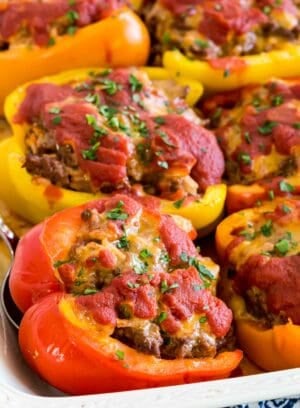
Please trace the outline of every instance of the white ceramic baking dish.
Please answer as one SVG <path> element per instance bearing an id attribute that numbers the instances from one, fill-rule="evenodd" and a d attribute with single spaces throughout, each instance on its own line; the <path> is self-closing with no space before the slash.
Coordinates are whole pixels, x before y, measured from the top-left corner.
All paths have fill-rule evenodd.
<path id="1" fill-rule="evenodd" d="M 142 403 L 143 408 L 163 408 L 170 407 L 174 408 L 209 407 L 216 408 L 274 398 L 289 397 L 300 394 L 300 369 L 287 370 L 265 374 L 259 374 L 243 377 L 177 386 L 134 391 L 77 397 L 66 396 L 45 383 L 27 366 L 22 357 L 18 347 L 16 330 L 12 327 L 5 317 L 2 309 L 0 307 L 0 408 L 18 407 L 45 408 L 91 408 L 95 407 L 104 408 L 140 408 Z M 9 265 L 9 254 L 0 258 L 0 278 Z"/>

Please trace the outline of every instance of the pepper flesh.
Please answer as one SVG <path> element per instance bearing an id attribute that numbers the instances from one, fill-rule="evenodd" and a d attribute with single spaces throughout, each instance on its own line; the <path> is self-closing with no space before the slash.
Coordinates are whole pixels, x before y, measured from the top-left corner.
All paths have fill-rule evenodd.
<path id="1" fill-rule="evenodd" d="M 262 207 L 240 211 L 231 215 L 217 226 L 216 237 L 216 245 L 218 254 L 224 266 L 223 271 L 222 295 L 233 312 L 236 328 L 237 337 L 242 349 L 251 360 L 258 366 L 265 370 L 270 371 L 300 367 L 300 355 L 298 351 L 300 342 L 300 326 L 289 321 L 284 324 L 275 325 L 270 328 L 264 327 L 259 319 L 255 317 L 247 311 L 246 304 L 242 296 L 238 294 L 233 286 L 233 281 L 228 276 L 228 249 L 236 237 L 236 231 L 242 231 L 257 218 L 261 212 L 262 214 L 274 209 L 274 202 L 269 202 Z M 284 200 L 279 198 L 275 201 L 284 203 Z"/>
<path id="2" fill-rule="evenodd" d="M 150 45 L 149 35 L 146 28 L 139 18 L 130 10 L 125 8 L 112 12 L 112 15 L 98 22 L 79 29 L 73 36 L 65 35 L 57 38 L 53 46 L 44 48 L 36 46 L 32 48 L 25 47 L 17 47 L 13 49 L 0 52 L 0 69 L 3 73 L 7 73 L 5 81 L 1 81 L 0 92 L 0 113 L 2 113 L 3 105 L 6 96 L 18 86 L 26 82 L 42 76 L 56 73 L 67 69 L 91 66 L 109 66 L 116 67 L 132 65 L 143 65 L 147 61 Z"/>
<path id="3" fill-rule="evenodd" d="M 175 76 L 181 75 L 193 79 L 201 81 L 207 92 L 214 92 L 235 89 L 250 84 L 262 83 L 268 80 L 271 76 L 282 78 L 291 77 L 295 77 L 300 75 L 300 46 L 287 44 L 282 49 L 259 54 L 239 57 L 229 57 L 219 58 L 214 66 L 208 62 L 204 61 L 200 61 L 190 60 L 177 50 L 164 52 L 163 61 L 163 66 Z"/>
<path id="4" fill-rule="evenodd" d="M 48 182 L 40 183 L 35 182 L 31 175 L 21 166 L 24 159 L 24 138 L 27 127 L 13 122 L 17 108 L 25 97 L 27 84 L 10 95 L 7 99 L 5 107 L 6 117 L 11 124 L 14 136 L 2 142 L 0 152 L 1 162 L 0 166 L 1 196 L 15 212 L 22 215 L 33 223 L 39 222 L 49 215 L 61 209 L 86 202 L 97 197 L 104 197 L 103 193 L 96 195 L 68 190 L 52 185 Z M 161 210 L 166 213 L 183 215 L 192 220 L 195 228 L 200 229 L 213 223 L 221 215 L 226 195 L 226 185 L 218 184 L 207 188 L 200 200 L 183 205 L 179 208 L 171 201 L 160 199 Z M 77 71 L 66 72 L 54 77 L 44 78 L 37 82 L 50 82 L 58 84 L 62 84 L 72 80 L 83 80 L 91 70 L 75 70 Z M 189 91 L 186 100 L 192 106 L 202 94 L 202 86 L 198 81 L 181 79 L 178 84 L 187 85 Z M 153 80 L 171 78 L 165 69 L 159 68 L 144 68 Z"/>

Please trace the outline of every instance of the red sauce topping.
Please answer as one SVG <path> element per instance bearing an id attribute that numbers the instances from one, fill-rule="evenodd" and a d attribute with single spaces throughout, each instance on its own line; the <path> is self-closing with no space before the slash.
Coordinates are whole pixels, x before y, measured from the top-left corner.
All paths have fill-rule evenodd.
<path id="1" fill-rule="evenodd" d="M 179 269 L 171 274 L 164 274 L 160 277 L 167 282 L 168 286 L 179 284 L 176 288 L 169 293 L 164 294 L 161 301 L 168 306 L 168 310 L 175 319 L 180 320 L 185 320 L 193 315 L 193 313 L 205 313 L 208 319 L 210 325 L 214 333 L 218 336 L 223 336 L 227 333 L 229 325 L 232 319 L 232 313 L 221 300 L 216 298 L 206 289 L 198 289 L 204 284 L 194 267 L 184 270 Z M 168 321 L 167 325 L 169 330 L 175 330 L 177 329 L 176 325 L 171 326 L 171 321 Z"/>
<path id="2" fill-rule="evenodd" d="M 49 185 L 45 188 L 44 193 L 45 197 L 48 199 L 49 203 L 53 203 L 59 200 L 63 197 L 63 194 L 62 189 L 59 188 L 53 185 Z"/>
<path id="3" fill-rule="evenodd" d="M 235 285 L 242 294 L 249 288 L 254 286 L 262 290 L 266 293 L 266 299 L 268 310 L 274 313 L 285 312 L 287 316 L 291 318 L 294 324 L 300 324 L 300 256 L 298 255 L 286 257 L 274 257 L 270 258 L 262 255 L 253 255 L 240 268 L 235 279 Z"/>
<path id="4" fill-rule="evenodd" d="M 232 313 L 223 302 L 214 296 L 214 286 L 207 285 L 206 277 L 192 264 L 180 257 L 184 252 L 186 258 L 194 259 L 201 263 L 201 258 L 192 242 L 186 233 L 178 227 L 170 216 L 162 216 L 157 212 L 153 212 L 128 196 L 117 195 L 109 199 L 87 204 L 87 209 L 97 208 L 100 213 L 110 214 L 120 208 L 126 216 L 124 220 L 117 219 L 112 222 L 118 225 L 120 236 L 122 236 L 132 222 L 137 229 L 139 221 L 136 215 L 142 210 L 141 218 L 143 222 L 149 215 L 158 228 L 151 233 L 148 226 L 147 232 L 150 243 L 159 236 L 158 244 L 163 250 L 166 266 L 155 267 L 151 273 L 146 270 L 137 270 L 131 264 L 121 267 L 114 253 L 107 248 L 103 248 L 96 257 L 89 256 L 82 267 L 89 269 L 92 274 L 98 267 L 107 269 L 108 276 L 117 268 L 119 274 L 113 274 L 111 278 L 101 289 L 95 290 L 93 294 L 86 293 L 84 297 L 79 291 L 76 302 L 80 307 L 84 307 L 93 317 L 100 324 L 116 325 L 120 309 L 124 304 L 129 306 L 133 317 L 155 321 L 163 309 L 165 316 L 161 323 L 164 330 L 171 334 L 176 333 L 181 327 L 183 322 L 190 318 L 195 314 L 205 316 L 212 331 L 218 338 L 226 335 L 230 327 L 232 319 Z M 80 269 L 73 258 L 73 262 L 59 267 L 68 284 L 72 276 L 74 280 L 73 265 Z M 142 259 L 148 259 L 153 255 L 145 248 Z M 132 245 L 129 237 L 128 246 L 122 254 L 129 254 Z M 143 231 L 138 229 L 137 236 L 142 235 Z M 80 279 L 86 280 L 87 276 L 80 275 Z M 95 232 L 95 225 L 91 232 Z M 82 242 L 80 236 L 78 242 Z M 88 240 L 88 246 L 92 242 Z M 87 246 L 83 252 L 87 252 Z M 136 256 L 135 252 L 130 256 Z"/>
<path id="5" fill-rule="evenodd" d="M 40 46 L 45 46 L 49 43 L 50 37 L 50 26 L 58 20 L 63 18 L 69 22 L 70 26 L 83 27 L 93 23 L 109 15 L 111 11 L 120 7 L 124 2 L 120 0 L 75 0 L 74 5 L 68 0 L 57 0 L 50 2 L 27 1 L 25 2 L 12 1 L 3 11 L 0 11 L 0 35 L 3 39 L 7 40 L 14 35 L 19 32 L 22 27 L 26 28 L 32 36 L 36 44 Z"/>
<path id="6" fill-rule="evenodd" d="M 253 27 L 268 21 L 268 17 L 263 12 L 257 8 L 247 7 L 243 7 L 240 1 L 224 0 L 218 1 L 216 6 L 216 2 L 208 0 L 203 2 L 204 14 L 204 18 L 198 30 L 217 44 L 222 44 L 227 41 L 227 37 L 230 31 L 233 31 L 238 34 L 243 34 L 253 29 Z"/>
<path id="7" fill-rule="evenodd" d="M 198 185 L 200 193 L 209 186 L 220 182 L 224 169 L 224 157 L 212 133 L 183 115 L 187 108 L 182 101 L 169 102 L 166 97 L 157 95 L 156 87 L 149 90 L 127 69 L 118 69 L 96 77 L 92 75 L 84 84 L 59 86 L 52 84 L 33 84 L 28 87 L 26 96 L 14 120 L 19 123 L 26 122 L 33 124 L 40 121 L 59 146 L 70 145 L 76 154 L 78 165 L 83 172 L 89 174 L 92 186 L 92 191 L 96 191 L 109 184 L 111 188 L 124 189 L 138 182 L 150 185 L 155 184 L 155 195 L 177 200 L 182 197 L 184 188 L 173 174 L 179 174 L 180 178 L 191 176 Z M 158 118 L 151 114 L 151 109 L 146 107 L 143 98 L 150 104 L 170 104 L 170 114 L 166 113 Z M 136 137 L 132 135 L 132 126 L 136 130 L 138 125 L 140 141 L 135 143 Z M 136 160 L 141 173 L 135 174 Z M 131 121 L 129 126 L 123 124 L 122 120 Z M 91 95 L 98 102 L 90 101 Z M 183 112 L 177 113 L 184 106 Z M 177 190 L 182 195 L 177 197 Z"/>
<path id="8" fill-rule="evenodd" d="M 162 216 L 162 222 L 160 228 L 160 233 L 169 255 L 173 264 L 176 265 L 180 264 L 181 260 L 180 255 L 184 253 L 190 256 L 194 256 L 197 255 L 197 251 L 192 240 L 189 237 L 183 230 L 179 228 L 171 217 L 167 216 Z"/>
<path id="9" fill-rule="evenodd" d="M 247 65 L 246 60 L 238 57 L 226 57 L 215 59 L 211 59 L 209 60 L 209 64 L 215 69 L 220 69 L 224 71 L 224 76 L 228 76 L 232 73 L 238 73 L 242 71 L 247 68 Z"/>

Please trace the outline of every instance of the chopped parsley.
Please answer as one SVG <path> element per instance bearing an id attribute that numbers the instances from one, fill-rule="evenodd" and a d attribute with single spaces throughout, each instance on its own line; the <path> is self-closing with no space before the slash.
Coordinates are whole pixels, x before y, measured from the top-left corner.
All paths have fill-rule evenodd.
<path id="1" fill-rule="evenodd" d="M 230 70 L 229 69 L 225 69 L 223 72 L 223 77 L 226 78 L 230 76 Z"/>
<path id="2" fill-rule="evenodd" d="M 166 321 L 168 314 L 167 316 L 167 312 L 163 311 L 158 315 L 158 317 L 156 319 L 157 323 L 159 324 L 163 322 L 165 319 Z"/>
<path id="3" fill-rule="evenodd" d="M 252 140 L 251 139 L 250 133 L 247 131 L 245 132 L 244 133 L 244 138 L 247 144 L 251 144 Z"/>
<path id="4" fill-rule="evenodd" d="M 145 274 L 148 270 L 148 263 L 140 259 L 135 255 L 133 255 L 132 258 L 132 267 L 135 273 L 139 275 L 141 275 Z"/>
<path id="5" fill-rule="evenodd" d="M 71 24 L 73 25 L 79 18 L 79 16 L 77 12 L 78 11 L 73 10 L 69 10 L 71 11 L 68 11 L 66 15 L 70 23 Z"/>
<path id="6" fill-rule="evenodd" d="M 111 96 L 116 94 L 118 91 L 122 89 L 122 86 L 114 81 L 109 79 L 104 79 L 104 80 L 100 82 L 102 82 L 102 87 L 103 89 L 107 94 Z"/>
<path id="7" fill-rule="evenodd" d="M 168 134 L 167 133 L 162 131 L 159 131 L 157 132 L 160 137 L 167 146 L 175 148 L 177 146 L 173 144 L 170 139 Z"/>
<path id="8" fill-rule="evenodd" d="M 48 41 L 48 47 L 54 46 L 56 43 L 56 41 L 54 37 L 50 37 Z"/>
<path id="9" fill-rule="evenodd" d="M 197 39 L 195 41 L 196 46 L 197 46 L 202 49 L 204 49 L 208 48 L 209 44 L 207 40 Z"/>
<path id="10" fill-rule="evenodd" d="M 131 289 L 135 289 L 141 286 L 139 285 L 141 284 L 131 282 L 127 282 L 127 287 L 129 287 Z"/>
<path id="11" fill-rule="evenodd" d="M 239 152 L 238 158 L 239 162 L 241 162 L 243 164 L 247 165 L 251 165 L 252 161 L 251 156 L 247 153 L 245 153 L 241 152 L 240 154 Z"/>
<path id="12" fill-rule="evenodd" d="M 65 260 L 59 260 L 53 263 L 53 267 L 56 268 L 58 268 L 63 265 L 66 264 L 72 263 L 74 261 L 71 259 L 67 259 Z"/>
<path id="13" fill-rule="evenodd" d="M 282 179 L 279 183 L 279 188 L 281 192 L 286 192 L 290 193 L 294 191 L 294 187 L 290 184 L 283 180 Z"/>
<path id="14" fill-rule="evenodd" d="M 277 106 L 281 105 L 284 101 L 283 96 L 281 95 L 275 95 L 271 100 L 272 106 Z"/>
<path id="15" fill-rule="evenodd" d="M 142 90 L 143 86 L 143 84 L 139 81 L 137 77 L 132 74 L 131 74 L 129 78 L 129 82 L 131 87 L 131 91 L 134 93 L 139 92 Z"/>
<path id="16" fill-rule="evenodd" d="M 97 290 L 93 288 L 87 288 L 83 291 L 83 295 L 89 295 L 93 294 L 98 293 L 98 290 Z"/>
<path id="17" fill-rule="evenodd" d="M 77 27 L 72 25 L 68 27 L 67 30 L 67 34 L 71 36 L 75 35 L 75 34 L 77 31 Z"/>
<path id="18" fill-rule="evenodd" d="M 274 200 L 275 196 L 274 192 L 275 191 L 271 190 L 268 192 L 269 198 L 271 201 Z"/>
<path id="19" fill-rule="evenodd" d="M 260 107 L 262 101 L 260 97 L 259 96 L 255 96 L 252 101 L 252 105 L 257 108 Z"/>
<path id="20" fill-rule="evenodd" d="M 95 93 L 97 94 L 89 94 L 85 97 L 85 101 L 91 103 L 96 106 L 99 107 L 100 105 L 100 98 L 99 94 Z"/>
<path id="21" fill-rule="evenodd" d="M 103 105 L 99 107 L 99 113 L 107 119 L 111 119 L 116 113 L 118 113 L 117 109 L 113 108 L 114 107 L 110 107 L 107 105 Z"/>
<path id="22" fill-rule="evenodd" d="M 129 216 L 123 209 L 124 205 L 124 201 L 120 201 L 116 204 L 118 205 L 113 209 L 109 211 L 107 211 L 106 216 L 107 219 L 114 220 L 126 220 Z"/>
<path id="23" fill-rule="evenodd" d="M 285 204 L 283 204 L 282 207 L 282 211 L 286 214 L 291 213 L 291 208 L 289 207 Z"/>
<path id="24" fill-rule="evenodd" d="M 183 252 L 182 254 L 181 252 L 180 258 L 182 261 L 182 262 L 186 263 L 191 266 L 195 267 L 199 274 L 202 279 L 206 281 L 209 280 L 213 280 L 214 278 L 214 276 L 206 266 L 201 263 L 200 260 L 187 254 Z"/>
<path id="25" fill-rule="evenodd" d="M 265 121 L 262 126 L 259 126 L 258 129 L 259 133 L 263 135 L 267 135 L 271 133 L 272 133 L 273 129 L 278 125 L 278 123 L 274 121 Z"/>
<path id="26" fill-rule="evenodd" d="M 173 206 L 178 209 L 181 208 L 185 200 L 185 197 L 182 197 L 184 198 L 178 200 L 174 202 L 173 201 Z"/>
<path id="27" fill-rule="evenodd" d="M 124 351 L 120 350 L 116 350 L 115 354 L 118 360 L 124 360 L 125 356 L 125 355 Z"/>
<path id="28" fill-rule="evenodd" d="M 241 236 L 245 238 L 246 240 L 250 241 L 254 239 L 255 239 L 256 235 L 256 233 L 254 232 L 252 232 L 248 230 L 243 230 L 239 232 L 239 236 Z"/>
<path id="29" fill-rule="evenodd" d="M 207 317 L 206 316 L 202 316 L 199 318 L 199 322 L 202 324 L 206 323 L 207 321 Z"/>
<path id="30" fill-rule="evenodd" d="M 274 245 L 274 251 L 275 249 L 276 253 L 282 256 L 286 255 L 290 248 L 290 242 L 288 239 L 284 238 L 280 240 Z"/>
<path id="31" fill-rule="evenodd" d="M 154 122 L 158 124 L 158 125 L 162 125 L 165 124 L 165 118 L 163 117 L 157 116 L 159 117 L 154 118 Z"/>
<path id="32" fill-rule="evenodd" d="M 97 157 L 97 151 L 100 145 L 100 142 L 96 142 L 96 143 L 92 145 L 89 149 L 83 150 L 82 151 L 82 157 L 86 160 L 88 160 L 95 161 Z"/>
<path id="33" fill-rule="evenodd" d="M 58 107 L 53 107 L 49 109 L 49 113 L 57 115 L 60 113 L 61 113 L 61 109 Z"/>
<path id="34" fill-rule="evenodd" d="M 145 259 L 153 256 L 151 252 L 146 248 L 145 248 L 141 250 L 139 254 L 139 256 L 141 259 Z"/>
<path id="35" fill-rule="evenodd" d="M 61 124 L 62 120 L 62 117 L 60 116 L 56 116 L 52 119 L 52 123 L 57 126 L 57 125 Z"/>
<path id="36" fill-rule="evenodd" d="M 171 292 L 172 290 L 178 288 L 179 286 L 179 284 L 175 282 L 169 286 L 166 280 L 164 280 L 161 282 L 160 289 L 161 293 L 163 294 Z"/>
<path id="37" fill-rule="evenodd" d="M 273 224 L 272 220 L 268 220 L 266 223 L 261 226 L 260 231 L 265 237 L 270 237 L 272 234 L 273 228 Z"/>
<path id="38" fill-rule="evenodd" d="M 123 235 L 118 241 L 116 244 L 116 247 L 119 249 L 123 249 L 128 250 L 129 248 L 129 241 L 126 235 Z"/>
<path id="39" fill-rule="evenodd" d="M 267 15 L 271 14 L 272 8 L 268 5 L 267 5 L 263 7 L 263 13 Z"/>
<path id="40" fill-rule="evenodd" d="M 168 252 L 166 251 L 162 251 L 159 257 L 159 262 L 166 264 L 168 264 L 170 262 L 170 258 Z"/>

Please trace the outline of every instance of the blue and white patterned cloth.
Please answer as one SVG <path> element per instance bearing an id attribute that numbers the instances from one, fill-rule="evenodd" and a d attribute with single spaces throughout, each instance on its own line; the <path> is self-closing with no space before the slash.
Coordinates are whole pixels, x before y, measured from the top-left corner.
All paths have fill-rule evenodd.
<path id="1" fill-rule="evenodd" d="M 298 397 L 286 399 L 279 399 L 267 401 L 262 401 L 257 403 L 245 404 L 236 405 L 229 408 L 300 408 L 300 396 Z"/>

